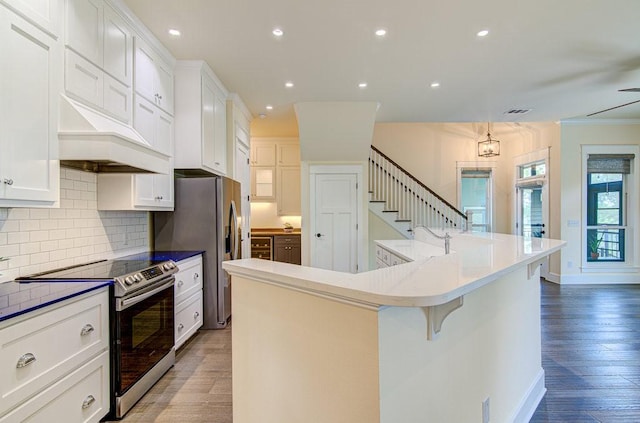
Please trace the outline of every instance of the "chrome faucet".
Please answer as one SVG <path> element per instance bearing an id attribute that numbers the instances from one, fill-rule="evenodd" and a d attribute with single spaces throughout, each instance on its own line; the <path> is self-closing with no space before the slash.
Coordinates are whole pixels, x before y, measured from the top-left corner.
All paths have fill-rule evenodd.
<path id="1" fill-rule="evenodd" d="M 444 239 L 445 243 L 445 254 L 449 254 L 450 252 L 450 241 L 451 237 L 448 232 L 445 232 L 445 235 L 439 235 L 437 234 L 427 227 L 422 225 L 420 226 L 416 226 L 417 229 L 417 227 L 421 227 L 423 228 L 428 232 L 435 237 L 439 239 Z"/>

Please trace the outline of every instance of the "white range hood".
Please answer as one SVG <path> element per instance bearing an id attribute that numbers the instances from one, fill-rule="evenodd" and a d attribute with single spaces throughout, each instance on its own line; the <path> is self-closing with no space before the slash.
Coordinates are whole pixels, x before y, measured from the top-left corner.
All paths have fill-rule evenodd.
<path id="1" fill-rule="evenodd" d="M 132 128 L 63 95 L 61 97 L 59 131 L 59 157 L 61 165 L 94 172 L 115 173 L 155 173 L 166 174 L 171 173 L 170 156 L 155 150 Z"/>

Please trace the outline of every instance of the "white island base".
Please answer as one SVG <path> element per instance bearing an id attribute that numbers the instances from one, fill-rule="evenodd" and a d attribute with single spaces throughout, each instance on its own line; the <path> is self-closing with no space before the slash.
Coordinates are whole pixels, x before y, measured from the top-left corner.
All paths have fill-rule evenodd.
<path id="1" fill-rule="evenodd" d="M 482 402 L 490 399 L 490 422 L 527 422 L 545 392 L 540 345 L 540 293 L 538 274 L 527 279 L 527 267 L 522 268 L 464 296 L 464 305 L 444 320 L 442 334 L 436 340 L 428 340 L 426 318 L 421 307 L 393 307 L 369 308 L 237 276 L 233 277 L 233 397 L 234 423 L 359 422 L 407 423 L 412 422 L 482 422 Z"/>

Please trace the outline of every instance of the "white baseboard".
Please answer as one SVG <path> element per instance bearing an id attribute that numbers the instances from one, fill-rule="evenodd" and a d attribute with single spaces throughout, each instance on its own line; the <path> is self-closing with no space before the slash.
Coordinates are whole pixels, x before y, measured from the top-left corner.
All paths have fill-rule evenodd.
<path id="1" fill-rule="evenodd" d="M 515 423 L 528 423 L 535 412 L 540 402 L 546 393 L 545 380 L 545 374 L 544 369 L 541 368 L 536 378 L 518 405 L 512 416 L 508 421 Z"/>
<path id="2" fill-rule="evenodd" d="M 561 282 L 561 277 L 559 274 L 550 272 L 545 275 L 542 277 L 546 280 L 553 283 L 560 284 Z"/>
<path id="3" fill-rule="evenodd" d="M 602 273 L 581 273 L 583 274 L 565 275 L 561 275 L 559 283 L 563 285 L 588 284 L 640 284 L 640 275 L 636 273 L 630 274 L 626 274 L 620 273 L 616 274 Z"/>

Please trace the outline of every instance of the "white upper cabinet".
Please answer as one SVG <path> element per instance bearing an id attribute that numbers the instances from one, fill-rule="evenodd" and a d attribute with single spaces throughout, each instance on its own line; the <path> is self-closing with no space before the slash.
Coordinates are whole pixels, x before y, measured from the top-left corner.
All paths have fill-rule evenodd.
<path id="1" fill-rule="evenodd" d="M 255 166 L 276 166 L 276 144 L 273 142 L 267 142 L 255 141 L 251 143 L 251 164 Z"/>
<path id="2" fill-rule="evenodd" d="M 132 30 L 118 14 L 102 0 L 66 0 L 65 65 L 65 89 L 68 95 L 110 115 L 130 125 L 132 118 L 133 46 Z"/>
<path id="3" fill-rule="evenodd" d="M 0 38 L 2 45 L 2 54 L 0 58 L 0 207 L 14 207 L 55 206 L 58 198 L 59 173 L 57 127 L 60 81 L 62 62 L 59 42 L 25 19 L 0 5 Z"/>
<path id="4" fill-rule="evenodd" d="M 135 91 L 142 96 L 171 115 L 174 113 L 174 98 L 173 75 L 172 66 L 164 61 L 151 47 L 146 41 L 139 37 L 135 37 Z"/>
<path id="5" fill-rule="evenodd" d="M 298 142 L 278 142 L 277 147 L 278 166 L 300 166 L 300 146 Z"/>
<path id="6" fill-rule="evenodd" d="M 66 11 L 66 22 L 65 45 L 77 52 L 79 54 L 99 67 L 103 66 L 103 30 L 104 4 L 103 0 L 66 0 L 67 4 Z"/>
<path id="7" fill-rule="evenodd" d="M 124 21 L 114 10 L 105 5 L 104 12 L 103 67 L 106 72 L 127 86 L 131 86 L 133 78 L 133 42 L 132 31 Z"/>
<path id="8" fill-rule="evenodd" d="M 124 210 L 157 211 L 172 211 L 174 207 L 174 181 L 173 174 L 107 174 L 98 174 L 97 185 L 97 210 Z"/>
<path id="9" fill-rule="evenodd" d="M 22 16 L 50 35 L 57 39 L 60 34 L 60 20 L 61 0 L 0 0 L 0 2 L 9 6 L 16 11 Z"/>
<path id="10" fill-rule="evenodd" d="M 190 169 L 223 175 L 227 174 L 227 138 L 226 115 L 226 100 L 228 93 L 208 66 L 203 61 L 178 61 L 175 70 L 176 101 L 175 112 L 175 168 L 180 169 Z"/>

